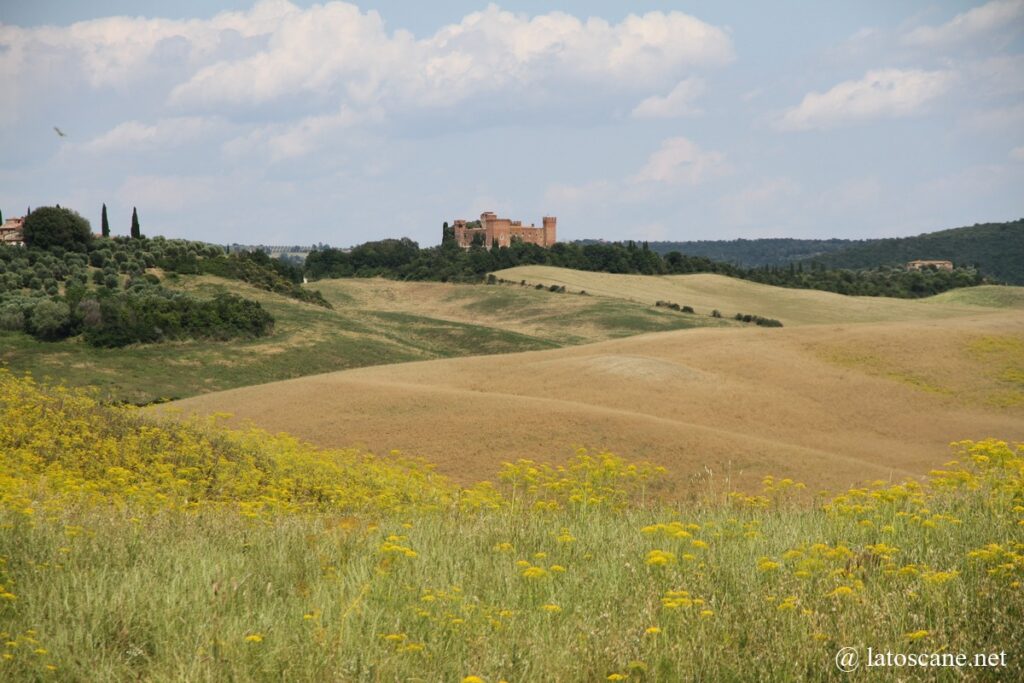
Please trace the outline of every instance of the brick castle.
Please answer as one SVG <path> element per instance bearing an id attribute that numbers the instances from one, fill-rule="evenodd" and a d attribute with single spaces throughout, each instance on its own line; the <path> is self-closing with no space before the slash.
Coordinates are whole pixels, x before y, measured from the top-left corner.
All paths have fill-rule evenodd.
<path id="1" fill-rule="evenodd" d="M 532 225 L 524 226 L 521 221 L 515 221 L 505 218 L 498 218 L 494 212 L 484 212 L 478 221 L 468 223 L 463 219 L 455 219 L 453 231 L 456 242 L 463 248 L 469 248 L 473 243 L 475 238 L 480 235 L 486 248 L 490 248 L 495 244 L 500 247 L 508 247 L 514 238 L 547 248 L 556 243 L 556 217 L 542 217 L 542 228 Z"/>

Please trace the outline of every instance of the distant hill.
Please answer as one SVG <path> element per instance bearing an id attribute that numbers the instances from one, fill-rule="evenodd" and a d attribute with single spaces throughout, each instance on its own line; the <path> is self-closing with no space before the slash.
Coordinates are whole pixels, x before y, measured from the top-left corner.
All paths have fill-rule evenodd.
<path id="1" fill-rule="evenodd" d="M 743 267 L 778 266 L 796 262 L 817 262 L 831 268 L 861 269 L 887 265 L 898 265 L 914 259 L 948 259 L 958 266 L 977 266 L 984 275 L 1013 284 L 1024 284 L 1024 218 L 1013 222 L 980 224 L 923 234 L 913 237 L 860 240 L 829 239 L 823 240 L 776 238 L 748 240 L 744 239 L 716 241 L 649 242 L 650 249 L 663 255 L 673 251 L 735 264 Z"/>
<path id="2" fill-rule="evenodd" d="M 762 238 L 710 241 L 706 240 L 677 242 L 665 241 L 649 242 L 649 246 L 654 252 L 664 255 L 675 250 L 688 255 L 704 257 L 716 261 L 731 263 L 747 268 L 765 266 L 778 266 L 808 259 L 812 259 L 870 241 L 860 241 L 841 239 L 827 239 Z"/>
<path id="3" fill-rule="evenodd" d="M 1013 284 L 1024 284 L 1024 218 L 1013 222 L 980 224 L 919 235 L 914 237 L 883 239 L 852 245 L 840 251 L 813 259 L 828 267 L 841 268 L 871 268 L 881 265 L 894 265 L 916 259 L 948 259 L 958 266 L 976 266 L 984 275 Z"/>

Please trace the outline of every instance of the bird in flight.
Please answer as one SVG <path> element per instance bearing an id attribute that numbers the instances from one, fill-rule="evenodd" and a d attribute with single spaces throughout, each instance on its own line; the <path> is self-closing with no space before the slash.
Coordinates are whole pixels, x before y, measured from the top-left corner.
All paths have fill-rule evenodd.
<path id="1" fill-rule="evenodd" d="M 66 137 L 66 135 L 59 127 L 55 126 L 53 128 L 56 133 L 61 137 Z"/>

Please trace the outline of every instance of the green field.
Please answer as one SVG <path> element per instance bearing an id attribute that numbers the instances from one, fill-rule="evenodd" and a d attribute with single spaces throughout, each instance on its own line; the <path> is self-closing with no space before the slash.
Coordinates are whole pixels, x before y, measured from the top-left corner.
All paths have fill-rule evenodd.
<path id="1" fill-rule="evenodd" d="M 522 287 L 393 282 L 382 280 L 340 280 L 315 283 L 334 306 L 334 311 L 220 278 L 182 276 L 164 284 L 208 297 L 223 289 L 259 301 L 277 320 L 273 335 L 255 340 L 223 342 L 201 340 L 111 349 L 94 348 L 77 339 L 49 343 L 38 341 L 22 333 L 0 332 L 0 366 L 69 384 L 97 386 L 107 398 L 141 404 L 343 369 L 420 360 L 547 349 L 649 332 L 728 323 L 613 299 L 559 294 Z"/>

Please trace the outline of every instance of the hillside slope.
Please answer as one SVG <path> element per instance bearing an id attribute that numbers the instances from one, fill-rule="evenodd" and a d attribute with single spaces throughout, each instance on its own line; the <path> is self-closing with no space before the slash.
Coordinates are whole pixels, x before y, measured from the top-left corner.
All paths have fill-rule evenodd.
<path id="1" fill-rule="evenodd" d="M 752 487 L 765 474 L 794 477 L 816 486 L 844 486 L 854 481 L 923 474 L 940 463 L 949 441 L 993 434 L 1024 440 L 1024 312 L 1018 308 L 940 319 L 854 325 L 825 325 L 772 329 L 705 329 L 653 334 L 557 350 L 366 368 L 208 395 L 178 402 L 173 409 L 205 413 L 226 412 L 270 430 L 286 430 L 324 446 L 363 445 L 380 452 L 397 449 L 437 462 L 441 472 L 467 482 L 487 477 L 504 461 L 520 457 L 560 459 L 577 446 L 600 448 L 666 465 L 682 485 L 713 482 Z M 942 306 L 921 304 L 923 311 L 941 310 Z"/>
<path id="2" fill-rule="evenodd" d="M 518 352 L 610 339 L 645 332 L 734 323 L 684 315 L 625 300 L 567 295 L 527 288 L 372 280 L 319 281 L 316 285 L 333 305 L 332 310 L 256 288 L 240 282 L 209 276 L 182 276 L 165 284 L 206 297 L 225 290 L 260 302 L 277 319 L 273 334 L 259 339 L 224 342 L 205 340 L 132 346 L 118 349 L 94 348 L 75 338 L 53 343 L 40 342 L 20 332 L 0 332 L 0 366 L 71 384 L 98 386 L 104 398 L 141 403 L 355 367 L 438 358 Z"/>
<path id="3" fill-rule="evenodd" d="M 715 308 L 728 318 L 738 312 L 779 319 L 786 325 L 931 319 L 979 313 L 986 310 L 966 295 L 949 295 L 944 298 L 913 300 L 876 297 L 851 297 L 828 292 L 782 288 L 713 274 L 662 276 L 627 275 L 589 272 L 544 266 L 522 266 L 499 271 L 495 275 L 509 280 L 564 285 L 571 290 L 585 290 L 593 294 L 651 304 L 658 300 L 667 300 L 694 307 L 698 314 L 707 315 Z M 1012 291 L 1022 291 L 1018 288 L 1002 288 Z"/>
<path id="4" fill-rule="evenodd" d="M 1010 222 L 981 224 L 932 232 L 910 237 L 857 240 L 831 239 L 826 240 L 777 238 L 667 242 L 650 242 L 649 247 L 662 255 L 671 251 L 739 265 L 743 267 L 781 266 L 796 262 L 818 262 L 832 268 L 862 269 L 888 265 L 900 265 L 915 259 L 948 259 L 959 265 L 978 265 L 983 274 L 1013 284 L 1024 284 L 1024 219 Z"/>
<path id="5" fill-rule="evenodd" d="M 779 266 L 836 252 L 860 243 L 860 241 L 845 239 L 826 239 L 767 238 L 731 240 L 663 241 L 648 242 L 649 249 L 663 255 L 676 250 L 687 255 L 704 257 L 717 261 L 736 264 L 742 267 Z"/>

